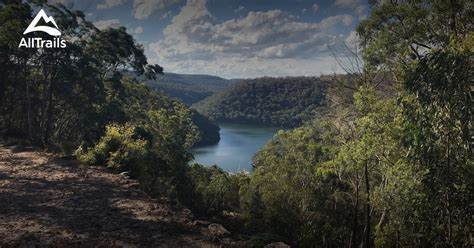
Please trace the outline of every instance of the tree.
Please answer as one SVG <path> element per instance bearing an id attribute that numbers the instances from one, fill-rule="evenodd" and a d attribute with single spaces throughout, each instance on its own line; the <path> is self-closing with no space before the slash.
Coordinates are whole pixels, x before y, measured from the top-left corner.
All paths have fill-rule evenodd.
<path id="1" fill-rule="evenodd" d="M 351 215 L 348 185 L 331 173 L 316 173 L 321 164 L 332 157 L 332 140 L 328 139 L 331 127 L 321 123 L 316 122 L 291 131 L 282 131 L 260 151 L 256 155 L 254 159 L 254 169 L 249 184 L 242 189 L 241 199 L 244 216 L 255 224 L 254 228 L 258 232 L 266 232 L 271 231 L 304 247 L 308 247 L 317 244 L 324 246 L 343 246 L 348 243 L 350 235 L 350 225 Z"/>
<path id="2" fill-rule="evenodd" d="M 384 2 L 376 5 L 369 18 L 358 27 L 364 46 L 364 57 L 368 66 L 377 67 L 383 66 L 392 68 L 397 81 L 401 83 L 402 89 L 398 106 L 403 110 L 401 147 L 407 150 L 409 168 L 412 174 L 407 177 L 418 185 L 415 193 L 420 197 L 409 205 L 404 204 L 405 210 L 414 210 L 414 215 L 410 221 L 400 219 L 389 221 L 387 229 L 398 225 L 391 237 L 385 237 L 387 243 L 410 246 L 422 244 L 428 246 L 441 245 L 453 247 L 467 246 L 470 229 L 469 220 L 464 217 L 468 215 L 468 202 L 473 200 L 468 192 L 472 189 L 472 169 L 472 158 L 468 155 L 471 151 L 468 130 L 472 128 L 470 107 L 471 95 L 469 87 L 472 77 L 467 68 L 472 68 L 472 20 L 473 4 L 468 1 L 410 1 L 412 2 L 390 3 Z"/>

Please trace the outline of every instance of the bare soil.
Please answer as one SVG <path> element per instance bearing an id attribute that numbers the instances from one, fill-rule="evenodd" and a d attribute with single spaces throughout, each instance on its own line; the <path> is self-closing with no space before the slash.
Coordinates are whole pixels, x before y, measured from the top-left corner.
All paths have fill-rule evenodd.
<path id="1" fill-rule="evenodd" d="M 26 149 L 9 148 L 0 146 L 0 247 L 221 247 L 222 242 L 206 235 L 208 226 L 197 224 L 202 222 L 194 219 L 190 210 L 180 207 L 165 199 L 159 200 L 153 199 L 139 189 L 137 182 L 119 174 L 114 173 L 105 168 L 95 167 L 82 168 L 76 161 L 64 159 L 48 153 Z"/>

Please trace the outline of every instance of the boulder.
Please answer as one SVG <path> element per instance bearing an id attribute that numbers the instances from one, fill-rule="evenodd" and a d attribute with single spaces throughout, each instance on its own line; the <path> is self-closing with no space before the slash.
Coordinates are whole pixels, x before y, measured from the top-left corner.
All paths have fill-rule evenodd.
<path id="1" fill-rule="evenodd" d="M 209 240 L 213 242 L 218 242 L 229 235 L 231 233 L 220 224 L 212 223 L 213 224 L 209 224 L 207 229 L 206 231 L 206 235 Z"/>

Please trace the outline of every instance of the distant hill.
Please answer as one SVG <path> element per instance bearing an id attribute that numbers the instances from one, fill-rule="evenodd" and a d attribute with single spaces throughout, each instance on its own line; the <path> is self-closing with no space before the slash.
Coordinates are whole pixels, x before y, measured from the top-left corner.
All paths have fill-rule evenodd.
<path id="1" fill-rule="evenodd" d="M 184 74 L 166 73 L 163 75 L 158 75 L 156 80 L 152 80 L 147 82 L 150 87 L 166 94 L 171 97 L 179 99 L 185 103 L 190 105 L 224 89 L 225 88 L 237 80 L 230 80 L 215 76 L 207 75 Z"/>
<path id="2" fill-rule="evenodd" d="M 326 94 L 329 80 L 315 77 L 296 77 L 276 78 L 264 77 L 250 80 L 243 80 L 231 85 L 226 89 L 207 98 L 193 105 L 196 110 L 202 114 L 216 121 L 224 121 L 290 127 L 294 127 L 302 125 L 304 121 L 314 118 L 326 104 Z"/>

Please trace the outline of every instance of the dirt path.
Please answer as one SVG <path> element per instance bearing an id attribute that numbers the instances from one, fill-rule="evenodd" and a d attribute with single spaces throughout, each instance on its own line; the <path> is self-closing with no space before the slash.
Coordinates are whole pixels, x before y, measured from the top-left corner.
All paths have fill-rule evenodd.
<path id="1" fill-rule="evenodd" d="M 50 154 L 34 151 L 15 152 L 4 147 L 0 147 L 0 247 L 20 246 L 25 247 L 147 247 L 220 247 L 215 243 L 210 242 L 205 234 L 210 224 L 197 225 L 189 210 L 171 206 L 170 202 L 153 200 L 139 189 L 136 182 L 121 175 L 112 173 L 104 168 L 90 168 L 82 171 L 76 162 L 57 158 Z"/>

